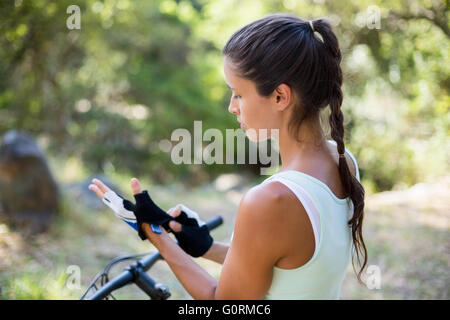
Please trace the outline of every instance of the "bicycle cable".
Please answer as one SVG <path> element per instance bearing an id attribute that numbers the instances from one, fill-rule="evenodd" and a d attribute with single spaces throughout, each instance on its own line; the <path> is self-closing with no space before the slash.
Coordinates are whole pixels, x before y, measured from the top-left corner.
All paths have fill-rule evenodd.
<path id="1" fill-rule="evenodd" d="M 100 282 L 101 286 L 102 286 L 109 282 L 109 277 L 108 275 L 112 267 L 116 264 L 125 260 L 138 259 L 151 253 L 151 252 L 146 253 L 138 254 L 122 256 L 114 258 L 107 264 L 103 270 L 103 271 L 99 272 L 90 283 L 89 285 L 79 300 L 83 300 L 89 291 L 93 288 L 97 291 L 98 289 L 96 285 L 96 283 L 100 277 Z M 110 293 L 106 298 L 107 300 L 109 295 L 110 296 L 115 300 L 117 299 Z"/>

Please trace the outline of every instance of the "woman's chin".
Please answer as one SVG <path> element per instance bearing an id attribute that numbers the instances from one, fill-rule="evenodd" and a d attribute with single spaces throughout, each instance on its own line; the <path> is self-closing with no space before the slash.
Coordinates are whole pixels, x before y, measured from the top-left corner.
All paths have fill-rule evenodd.
<path id="1" fill-rule="evenodd" d="M 256 143 L 265 141 L 270 139 L 270 135 L 267 134 L 268 129 L 262 129 L 256 130 L 258 129 L 248 128 L 246 127 L 242 129 L 244 130 L 246 135 L 249 140 Z"/>

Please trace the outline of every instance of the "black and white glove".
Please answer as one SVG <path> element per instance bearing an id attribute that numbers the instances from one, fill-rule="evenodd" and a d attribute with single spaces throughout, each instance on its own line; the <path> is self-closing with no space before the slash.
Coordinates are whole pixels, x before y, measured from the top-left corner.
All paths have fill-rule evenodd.
<path id="1" fill-rule="evenodd" d="M 133 211 L 135 210 L 135 205 L 130 201 L 125 199 L 110 189 L 109 191 L 105 192 L 102 201 L 114 212 L 117 217 L 129 225 L 137 231 L 137 223 L 135 215 Z"/>
<path id="2" fill-rule="evenodd" d="M 179 245 L 185 252 L 194 257 L 199 257 L 206 253 L 212 245 L 213 240 L 205 223 L 199 218 L 198 214 L 183 205 L 181 214 L 174 218 L 156 205 L 150 197 L 147 191 L 145 189 L 143 192 L 134 195 L 136 202 L 136 210 L 134 211 L 137 220 L 139 237 L 144 240 L 147 238 L 141 228 L 142 223 L 146 223 L 162 225 L 167 230 L 171 230 L 169 222 L 173 220 L 179 222 L 182 226 L 182 230 L 178 232 L 173 232 L 177 240 Z"/>
<path id="3" fill-rule="evenodd" d="M 128 200 L 123 198 L 123 197 L 111 190 L 104 193 L 104 197 L 102 200 L 106 205 L 112 209 L 116 216 L 129 225 L 138 232 L 138 225 L 136 217 L 134 212 L 136 209 L 135 204 Z M 156 233 L 161 233 L 159 225 L 151 224 L 152 230 Z"/>
<path id="4" fill-rule="evenodd" d="M 205 222 L 201 220 L 196 212 L 181 204 L 181 213 L 174 218 L 161 209 L 155 204 L 146 191 L 135 195 L 136 204 L 122 197 L 110 189 L 104 195 L 103 202 L 112 209 L 116 216 L 136 230 L 143 241 L 147 239 L 141 227 L 142 223 L 146 222 L 152 225 L 152 229 L 156 232 L 154 225 L 162 225 L 168 232 L 172 231 L 177 239 L 179 245 L 185 252 L 194 257 L 199 257 L 206 253 L 212 245 L 213 241 Z M 182 230 L 178 232 L 173 232 L 168 224 L 173 220 L 182 225 Z"/>

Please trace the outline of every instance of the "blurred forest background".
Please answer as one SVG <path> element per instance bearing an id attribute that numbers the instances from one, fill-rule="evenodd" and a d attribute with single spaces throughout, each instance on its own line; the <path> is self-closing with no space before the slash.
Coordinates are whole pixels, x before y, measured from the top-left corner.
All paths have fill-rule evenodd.
<path id="1" fill-rule="evenodd" d="M 0 3 L 0 136 L 13 129 L 28 133 L 43 151 L 61 194 L 61 204 L 49 231 L 26 239 L 17 228 L 0 223 L 0 297 L 4 299 L 39 298 L 78 298 L 93 276 L 116 255 L 150 251 L 152 247 L 135 239 L 131 229 L 117 221 L 98 199 L 88 198 L 87 184 L 91 177 L 105 177 L 125 195 L 130 196 L 129 178 L 139 177 L 166 209 L 182 201 L 206 218 L 219 214 L 225 217 L 225 225 L 216 231 L 216 240 L 228 241 L 233 225 L 233 220 L 240 198 L 247 188 L 261 180 L 258 167 L 241 165 L 174 165 L 167 148 L 172 131 L 177 128 L 192 130 L 194 120 L 203 120 L 203 128 L 237 129 L 235 118 L 227 110 L 230 94 L 223 79 L 221 50 L 232 33 L 244 25 L 272 12 L 291 12 L 307 20 L 328 16 L 339 39 L 343 55 L 346 146 L 356 157 L 367 196 L 366 240 L 369 247 L 369 263 L 380 266 L 383 278 L 381 289 L 373 290 L 357 285 L 350 269 L 343 291 L 343 298 L 448 298 L 450 285 L 449 200 L 450 121 L 449 2 L 433 0 L 414 1 L 246 0 L 160 0 L 142 1 L 120 0 L 45 1 L 9 0 Z M 155 277 L 171 287 L 173 298 L 190 298 L 162 262 L 155 270 Z M 66 285 L 68 265 L 79 265 L 82 271 L 82 288 L 69 290 Z M 76 4 L 81 10 L 81 29 L 69 30 L 67 7 Z M 198 259 L 216 277 L 221 266 Z M 135 290 L 125 289 L 122 298 L 145 298 Z"/>

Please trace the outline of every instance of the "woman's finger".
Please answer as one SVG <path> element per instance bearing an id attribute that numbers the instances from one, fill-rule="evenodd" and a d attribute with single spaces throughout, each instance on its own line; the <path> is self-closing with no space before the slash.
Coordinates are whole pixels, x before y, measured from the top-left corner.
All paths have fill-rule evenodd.
<path id="1" fill-rule="evenodd" d="M 179 223 L 175 221 L 170 221 L 169 224 L 170 228 L 175 232 L 180 232 L 182 229 L 182 225 Z"/>
<path id="2" fill-rule="evenodd" d="M 98 189 L 104 193 L 108 192 L 111 189 L 107 187 L 101 180 L 95 178 L 91 181 L 98 187 Z"/>
<path id="3" fill-rule="evenodd" d="M 175 207 L 171 207 L 173 208 L 168 209 L 167 213 L 171 216 L 173 217 L 173 213 L 175 209 Z"/>
<path id="4" fill-rule="evenodd" d="M 176 217 L 180 215 L 182 210 L 181 205 L 176 205 L 178 206 L 173 207 L 168 210 L 168 214 L 175 218 Z"/>
<path id="5" fill-rule="evenodd" d="M 142 192 L 142 188 L 140 184 L 140 183 L 137 178 L 132 178 L 130 182 L 131 183 L 131 187 L 134 195 Z"/>
<path id="6" fill-rule="evenodd" d="M 91 184 L 89 186 L 89 190 L 93 191 L 99 198 L 103 199 L 104 197 L 104 193 L 99 189 L 97 185 Z"/>

